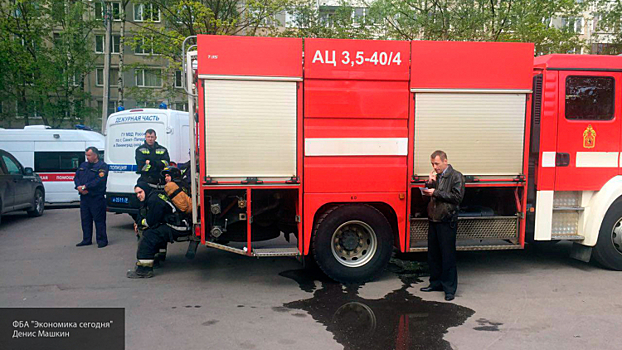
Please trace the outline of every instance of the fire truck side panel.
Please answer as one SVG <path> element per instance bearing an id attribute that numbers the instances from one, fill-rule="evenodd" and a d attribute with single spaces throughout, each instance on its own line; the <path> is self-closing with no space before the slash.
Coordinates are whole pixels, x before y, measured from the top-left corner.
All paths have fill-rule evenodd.
<path id="1" fill-rule="evenodd" d="M 357 80 L 321 80 L 307 79 L 305 83 L 305 118 L 371 118 L 375 119 L 382 118 L 407 118 L 408 83 L 404 81 L 379 81 Z"/>
<path id="2" fill-rule="evenodd" d="M 531 89 L 531 73 L 533 65 L 533 59 L 534 45 L 527 43 L 460 42 L 412 41 L 411 76 L 411 89 L 503 89 L 507 90 L 514 89 L 527 90 Z"/>
<path id="3" fill-rule="evenodd" d="M 410 43 L 406 41 L 355 40 L 306 38 L 305 43 L 305 79 L 351 80 L 396 81 L 409 81 L 409 67 Z"/>
<path id="4" fill-rule="evenodd" d="M 539 158 L 536 181 L 536 190 L 534 240 L 551 240 L 552 227 L 553 193 L 555 181 L 555 160 L 557 144 L 557 117 L 558 95 L 558 72 L 554 71 L 543 71 L 543 86 L 540 128 L 540 139 Z"/>
<path id="5" fill-rule="evenodd" d="M 620 108 L 613 108 L 621 105 L 621 97 L 620 92 L 622 74 L 611 72 L 601 72 L 559 71 L 559 102 L 557 124 L 557 156 L 567 155 L 567 160 L 560 159 L 556 167 L 555 191 L 599 190 L 605 183 L 619 173 L 619 165 L 621 124 Z M 581 114 L 582 112 L 597 113 L 605 113 L 608 115 L 593 116 Z M 586 108 L 586 103 L 598 104 L 600 108 L 593 106 Z"/>
<path id="6" fill-rule="evenodd" d="M 558 95 L 558 72 L 552 71 L 545 71 L 543 77 L 543 87 L 541 120 L 540 143 L 540 154 L 538 174 L 536 181 L 538 191 L 553 190 L 555 177 L 555 157 L 557 145 L 557 117 Z"/>
<path id="7" fill-rule="evenodd" d="M 305 157 L 305 178 L 304 189 L 306 193 L 347 193 L 399 192 L 406 193 L 406 157 L 388 157 L 376 156 L 374 157 Z"/>
<path id="8" fill-rule="evenodd" d="M 305 223 L 304 228 L 304 255 L 308 254 L 311 243 L 311 239 L 314 228 L 312 224 L 317 218 L 318 214 L 331 205 L 344 204 L 367 203 L 377 208 L 381 209 L 391 224 L 394 228 L 398 228 L 400 238 L 406 236 L 405 228 L 402 224 L 398 227 L 398 223 L 406 221 L 406 201 L 403 196 L 403 193 L 384 193 L 305 193 L 304 200 L 304 215 L 303 219 Z M 399 247 L 400 251 L 405 251 L 404 240 L 399 240 Z M 396 217 L 391 218 L 391 213 L 382 209 L 388 207 Z"/>
<path id="9" fill-rule="evenodd" d="M 234 76 L 255 76 L 278 77 L 302 77 L 301 57 L 302 47 L 302 39 L 294 38 L 283 38 L 199 35 L 198 40 L 198 75 Z"/>
<path id="10" fill-rule="evenodd" d="M 397 245 L 404 252 L 406 211 L 406 203 L 408 140 L 409 66 L 410 46 L 408 42 L 392 41 L 305 39 L 304 114 L 304 187 L 303 243 L 305 255 L 317 247 L 325 247 L 327 229 L 324 213 L 328 213 L 347 229 L 334 231 L 339 240 L 330 240 L 332 255 L 322 251 L 313 252 L 318 265 L 330 275 L 342 280 L 350 278 L 341 265 L 358 264 L 357 260 L 348 261 L 346 257 L 334 258 L 339 260 L 332 262 L 332 256 L 355 253 L 344 246 L 343 235 L 351 235 L 353 221 L 344 217 L 367 211 L 372 216 L 358 219 L 375 232 L 372 245 L 363 251 L 362 260 L 372 259 L 359 269 L 352 269 L 352 273 L 357 273 L 379 263 L 388 261 L 387 247 Z M 383 221 L 391 225 L 392 231 L 387 233 Z M 318 237 L 312 241 L 316 224 Z M 381 213 L 379 222 L 372 218 Z M 337 204 L 342 205 L 327 212 Z"/>

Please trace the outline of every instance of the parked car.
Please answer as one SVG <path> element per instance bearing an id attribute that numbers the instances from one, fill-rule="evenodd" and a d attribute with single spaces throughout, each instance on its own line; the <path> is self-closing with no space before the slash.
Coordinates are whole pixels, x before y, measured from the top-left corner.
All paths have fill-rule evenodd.
<path id="1" fill-rule="evenodd" d="M 20 162 L 11 154 L 5 151 L 0 149 L 0 221 L 2 214 L 19 210 L 26 210 L 29 216 L 34 217 L 42 215 L 44 210 L 45 192 L 41 178 L 29 167 L 24 168 Z"/>

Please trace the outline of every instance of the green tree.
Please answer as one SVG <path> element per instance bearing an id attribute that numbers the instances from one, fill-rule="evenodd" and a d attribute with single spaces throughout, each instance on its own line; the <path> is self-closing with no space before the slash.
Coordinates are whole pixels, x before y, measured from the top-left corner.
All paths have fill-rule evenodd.
<path id="1" fill-rule="evenodd" d="M 595 7 L 596 11 L 594 14 L 598 34 L 594 36 L 594 39 L 599 42 L 596 53 L 609 54 L 617 55 L 622 53 L 622 0 L 598 0 Z"/>
<path id="2" fill-rule="evenodd" d="M 90 41 L 90 32 L 97 24 L 83 15 L 89 6 L 85 1 L 70 2 L 62 0 L 18 1 L 13 2 L 6 1 L 0 2 L 0 67 L 1 77 L 0 96 L 3 102 L 2 116 L 5 124 L 10 124 L 16 117 L 23 118 L 24 124 L 28 125 L 33 117 L 41 117 L 44 124 L 59 127 L 64 124 L 85 121 L 94 111 L 88 107 L 90 97 L 84 88 L 84 78 L 93 68 L 93 59 Z"/>
<path id="3" fill-rule="evenodd" d="M 578 35 L 571 26 L 554 26 L 555 19 L 572 18 L 579 15 L 582 9 L 586 8 L 588 1 L 583 2 L 572 0 L 405 0 L 379 0 L 370 4 L 370 11 L 377 23 L 384 23 L 385 30 L 378 33 L 383 37 L 413 40 L 419 39 L 426 40 L 514 41 L 535 43 L 537 53 L 566 52 L 576 48 L 580 48 L 583 44 Z"/>
<path id="4" fill-rule="evenodd" d="M 181 70 L 181 48 L 183 40 L 188 36 L 200 34 L 223 35 L 265 35 L 277 26 L 276 16 L 283 11 L 290 0 L 252 0 L 248 1 L 226 0 L 148 0 L 141 3 L 145 4 L 143 17 L 147 20 L 138 25 L 129 44 L 134 49 L 143 48 L 155 62 L 163 63 L 166 68 L 161 70 L 162 90 L 152 89 L 128 88 L 128 94 L 132 95 L 137 101 L 153 101 L 161 99 L 173 99 L 181 94 L 180 89 L 175 89 L 174 84 L 176 71 Z M 131 68 L 138 69 L 148 67 L 144 64 L 134 64 Z"/>
<path id="5" fill-rule="evenodd" d="M 283 23 L 285 29 L 277 28 L 274 29 L 271 35 L 293 37 L 332 38 L 351 39 L 371 39 L 377 36 L 372 18 L 366 15 L 366 10 L 361 7 L 358 8 L 348 1 L 341 1 L 338 6 L 319 6 L 316 0 L 302 0 L 291 3 L 286 9 L 288 16 L 292 20 L 288 23 Z"/>

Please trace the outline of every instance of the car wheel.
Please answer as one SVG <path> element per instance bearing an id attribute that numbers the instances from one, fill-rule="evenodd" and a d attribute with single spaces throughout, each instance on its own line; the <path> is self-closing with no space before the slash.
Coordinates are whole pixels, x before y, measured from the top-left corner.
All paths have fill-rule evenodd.
<path id="1" fill-rule="evenodd" d="M 372 280 L 385 268 L 390 259 L 393 247 L 393 238 L 391 226 L 384 215 L 374 207 L 362 204 L 355 205 L 341 205 L 330 208 L 318 219 L 314 230 L 312 247 L 314 259 L 322 271 L 333 280 L 344 283 L 362 283 Z"/>
<path id="2" fill-rule="evenodd" d="M 37 217 L 42 215 L 44 210 L 44 199 L 43 192 L 39 189 L 38 188 L 35 192 L 34 201 L 32 210 L 27 211 L 28 215 L 32 217 Z"/>

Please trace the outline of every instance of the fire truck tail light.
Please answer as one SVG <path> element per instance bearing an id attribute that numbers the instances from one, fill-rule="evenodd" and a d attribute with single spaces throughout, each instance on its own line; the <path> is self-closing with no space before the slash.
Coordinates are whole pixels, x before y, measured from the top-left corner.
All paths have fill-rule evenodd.
<path id="1" fill-rule="evenodd" d="M 569 207 L 576 208 L 580 207 L 581 192 L 577 191 L 565 191 L 561 192 L 555 192 L 554 195 L 553 207 L 556 208 L 564 207 L 567 208 Z"/>
<path id="2" fill-rule="evenodd" d="M 578 226 L 580 215 L 579 211 L 564 211 L 562 212 L 554 212 L 552 219 L 552 229 L 551 233 L 554 235 L 576 235 L 578 232 Z"/>

